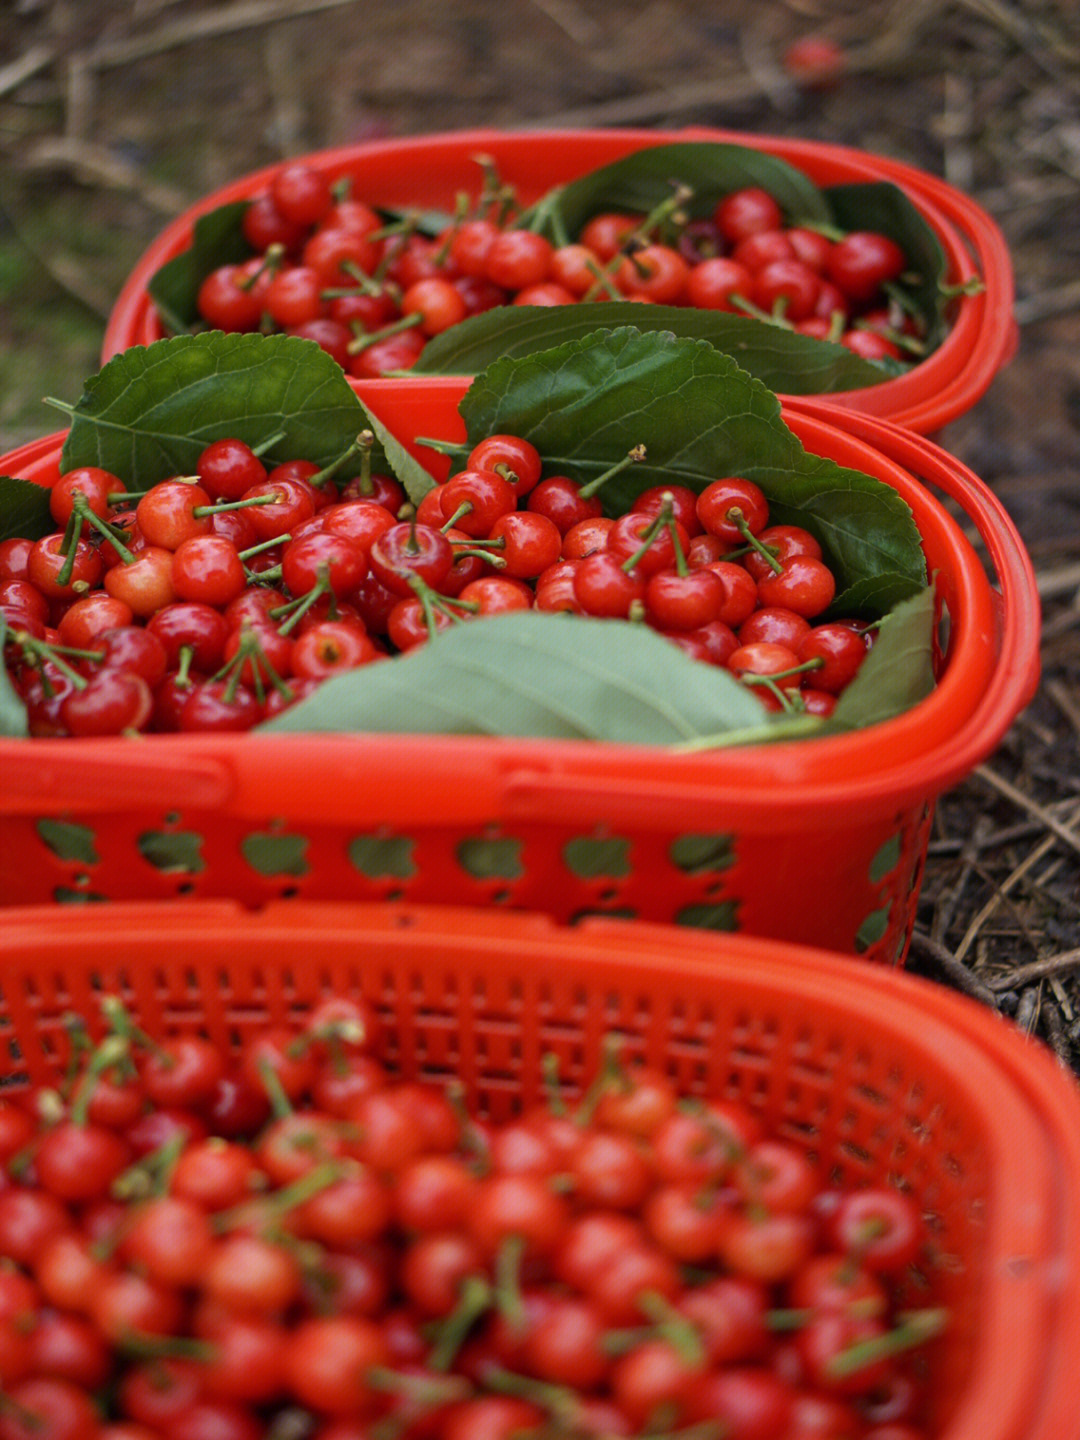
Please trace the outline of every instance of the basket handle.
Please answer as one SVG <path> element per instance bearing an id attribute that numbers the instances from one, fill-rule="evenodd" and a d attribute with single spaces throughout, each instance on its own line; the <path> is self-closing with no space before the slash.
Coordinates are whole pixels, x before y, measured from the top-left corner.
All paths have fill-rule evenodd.
<path id="1" fill-rule="evenodd" d="M 5 758 L 3 778 L 3 812 L 8 815 L 38 816 L 63 812 L 75 815 L 101 811 L 104 804 L 110 808 L 165 808 L 191 807 L 217 809 L 227 804 L 235 789 L 235 776 L 221 759 L 185 756 L 180 763 L 163 763 L 159 756 L 140 753 L 138 743 L 126 738 L 119 740 L 87 741 L 80 745 L 77 763 L 59 747 L 55 755 L 42 755 L 46 747 L 33 743 L 21 745 Z"/>

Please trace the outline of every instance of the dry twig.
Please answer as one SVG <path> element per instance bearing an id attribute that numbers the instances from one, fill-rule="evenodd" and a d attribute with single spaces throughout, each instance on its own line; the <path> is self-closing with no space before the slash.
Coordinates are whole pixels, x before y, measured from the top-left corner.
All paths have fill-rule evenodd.
<path id="1" fill-rule="evenodd" d="M 1011 989 L 1018 989 L 1033 982 L 1070 973 L 1080 968 L 1080 949 L 1073 949 L 1056 955 L 1036 960 L 1022 966 L 1013 968 L 987 980 L 986 989 L 995 995 Z"/>

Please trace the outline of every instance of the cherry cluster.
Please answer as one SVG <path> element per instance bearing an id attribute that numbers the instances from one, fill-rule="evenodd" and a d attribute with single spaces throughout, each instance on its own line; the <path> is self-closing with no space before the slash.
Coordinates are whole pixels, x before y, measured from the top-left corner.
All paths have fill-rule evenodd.
<path id="1" fill-rule="evenodd" d="M 465 465 L 411 506 L 399 482 L 362 464 L 361 475 L 339 487 L 332 477 L 339 466 L 292 460 L 268 469 L 250 445 L 222 438 L 201 452 L 194 476 L 172 477 L 132 495 L 112 473 L 92 465 L 67 471 L 49 493 L 56 530 L 36 541 L 13 539 L 0 543 L 0 610 L 9 631 L 4 657 L 35 736 L 93 736 L 131 731 L 244 731 L 301 699 L 334 674 L 407 652 L 452 624 L 532 608 L 649 625 L 696 660 L 725 668 L 754 690 L 766 708 L 828 715 L 866 657 L 876 630 L 856 620 L 819 620 L 837 589 L 816 538 L 799 526 L 769 524 L 768 502 L 757 484 L 742 477 L 718 478 L 699 494 L 681 485 L 648 487 L 618 518 L 603 514 L 599 492 L 606 482 L 644 456 L 640 447 L 589 483 L 543 472 L 540 452 L 520 436 L 491 435 L 470 449 Z M 365 431 L 354 445 L 369 459 L 372 436 Z"/>
<path id="2" fill-rule="evenodd" d="M 898 1280 L 922 1257 L 926 1235 L 915 1200 L 895 1187 L 833 1187 L 798 1147 L 770 1136 L 751 1110 L 734 1101 L 683 1100 L 664 1072 L 625 1060 L 614 1036 L 591 1088 L 570 1099 L 550 1066 L 549 1100 L 502 1122 L 475 1117 L 457 1089 L 396 1078 L 380 1052 L 378 1018 L 365 1000 L 324 999 L 299 1024 L 252 1031 L 232 1057 L 197 1033 L 153 1041 L 110 994 L 103 1039 L 72 1024 L 73 1062 L 59 1086 L 0 1096 L 0 1440 L 498 1440 L 642 1437 L 675 1440 L 925 1440 L 923 1351 L 948 1323 L 942 1308 L 899 1309 Z"/>
<path id="3" fill-rule="evenodd" d="M 468 317 L 501 305 L 561 305 L 617 299 L 747 313 L 819 338 L 838 341 L 867 358 L 917 359 L 921 349 L 917 322 L 894 284 L 908 269 L 905 253 L 895 240 L 877 231 L 831 232 L 785 222 L 779 203 L 761 187 L 744 187 L 721 198 L 710 217 L 690 220 L 683 208 L 690 193 L 679 186 L 649 214 L 604 211 L 590 218 L 576 239 L 559 245 L 534 229 L 516 225 L 512 193 L 490 176 L 474 208 L 462 211 L 438 236 L 421 233 L 414 217 L 386 224 L 371 204 L 336 192 L 329 177 L 302 161 L 284 165 L 243 214 L 242 227 L 255 253 L 249 260 L 217 267 L 201 282 L 195 306 L 207 325 L 229 331 L 271 329 L 315 339 L 354 377 L 373 377 L 412 367 L 428 340 Z"/>
<path id="4" fill-rule="evenodd" d="M 226 437 L 205 447 L 193 476 L 172 477 L 132 495 L 112 473 L 92 465 L 65 472 L 49 494 L 56 530 L 36 541 L 15 538 L 0 543 L 0 612 L 7 625 L 6 664 L 35 736 L 92 736 L 134 731 L 245 731 L 304 697 L 334 674 L 407 652 L 452 624 L 532 608 L 649 625 L 696 660 L 723 667 L 756 691 L 765 708 L 828 715 L 867 655 L 876 630 L 856 620 L 817 620 L 834 599 L 836 584 L 814 536 L 799 526 L 769 524 L 768 502 L 757 484 L 739 476 L 717 479 L 699 494 L 684 486 L 650 486 L 618 518 L 603 514 L 599 492 L 606 482 L 644 456 L 641 447 L 584 485 L 565 475 L 542 476 L 542 456 L 526 439 L 493 434 L 470 449 L 465 465 L 411 506 L 399 482 L 369 467 L 339 488 L 332 477 L 342 458 L 321 470 L 306 460 L 267 467 L 247 443 Z M 355 442 L 368 460 L 373 436 L 365 431 Z"/>

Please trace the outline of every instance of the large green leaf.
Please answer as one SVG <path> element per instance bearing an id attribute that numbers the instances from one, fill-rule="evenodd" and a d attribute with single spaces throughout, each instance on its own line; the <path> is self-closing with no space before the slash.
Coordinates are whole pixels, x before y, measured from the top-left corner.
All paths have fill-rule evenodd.
<path id="1" fill-rule="evenodd" d="M 863 728 L 883 721 L 910 708 L 928 695 L 935 685 L 932 661 L 932 641 L 935 612 L 934 590 L 927 587 L 899 604 L 881 620 L 874 645 L 854 679 L 841 694 L 831 720 L 835 728 L 845 730 Z"/>
<path id="2" fill-rule="evenodd" d="M 49 507 L 49 489 L 17 477 L 2 475 L 0 479 L 0 541 L 12 538 L 40 539 L 54 529 Z"/>
<path id="3" fill-rule="evenodd" d="M 602 740 L 622 743 L 669 745 L 707 734 L 735 733 L 765 739 L 777 721 L 730 673 L 693 660 L 646 626 L 533 611 L 490 617 L 475 623 L 462 623 L 398 659 L 340 674 L 261 729 L 272 731 L 362 731 L 404 733 L 478 734 Z"/>
<path id="4" fill-rule="evenodd" d="M 542 452 L 549 473 L 565 472 L 582 481 L 593 480 L 641 444 L 647 457 L 610 479 L 600 492 L 608 513 L 621 514 L 641 491 L 655 484 L 678 483 L 699 491 L 718 476 L 743 475 L 759 484 L 768 498 L 774 522 L 805 525 L 821 541 L 838 579 L 837 605 L 846 608 L 849 589 L 860 596 L 860 612 L 874 614 L 927 583 L 920 538 L 909 507 L 890 485 L 806 451 L 782 418 L 779 400 L 764 385 L 706 343 L 623 326 L 521 358 L 496 361 L 472 383 L 459 405 L 470 446 L 492 432 L 524 435 Z"/>
<path id="5" fill-rule="evenodd" d="M 239 201 L 221 206 L 199 217 L 193 225 L 191 245 L 160 267 L 148 282 L 148 291 L 166 328 L 175 334 L 185 333 L 199 321 L 196 299 L 201 283 L 214 269 L 227 264 L 238 263 L 254 253 L 243 234 L 242 221 L 249 202 Z"/>
<path id="6" fill-rule="evenodd" d="M 543 230 L 557 239 L 560 220 L 566 234 L 573 238 L 592 215 L 609 208 L 629 213 L 646 213 L 672 194 L 675 181 L 690 187 L 693 195 L 683 208 L 693 216 L 709 215 L 722 195 L 749 186 L 765 188 L 779 203 L 789 224 L 830 221 L 829 205 L 816 185 L 798 169 L 764 151 L 724 142 L 673 142 L 665 145 L 647 146 L 564 185 L 538 200 L 515 224 Z"/>
<path id="7" fill-rule="evenodd" d="M 428 342 L 413 368 L 414 374 L 475 375 L 499 357 L 518 357 L 593 333 L 599 324 L 611 327 L 631 325 L 642 331 L 664 331 L 683 338 L 701 339 L 737 359 L 741 367 L 777 392 L 792 395 L 820 395 L 863 388 L 877 384 L 902 367 L 887 369 L 855 355 L 848 347 L 814 339 L 752 317 L 683 306 L 650 305 L 614 301 L 602 303 L 602 309 L 589 305 L 500 307 L 462 321 Z"/>
<path id="8" fill-rule="evenodd" d="M 87 382 L 74 411 L 61 459 L 64 469 L 83 464 L 100 465 L 121 477 L 132 488 L 142 488 L 172 474 L 192 472 L 202 448 L 215 439 L 232 436 L 258 446 L 280 431 L 284 436 L 264 457 L 272 462 L 301 457 L 325 466 L 347 450 L 368 421 L 340 366 L 314 342 L 285 335 L 209 333 L 176 337 L 123 351 Z M 347 477 L 360 471 L 359 457 L 347 462 L 340 473 Z M 381 452 L 373 455 L 373 464 L 383 464 Z"/>

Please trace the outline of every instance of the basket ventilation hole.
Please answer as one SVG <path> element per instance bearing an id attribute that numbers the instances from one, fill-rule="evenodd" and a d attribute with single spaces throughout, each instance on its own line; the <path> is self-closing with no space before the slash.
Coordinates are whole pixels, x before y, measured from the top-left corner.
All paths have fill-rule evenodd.
<path id="1" fill-rule="evenodd" d="M 254 870 L 267 877 L 284 875 L 299 876 L 306 874 L 309 868 L 306 856 L 308 841 L 303 835 L 278 834 L 263 832 L 244 836 L 241 847 L 244 857 Z"/>
<path id="2" fill-rule="evenodd" d="M 480 880 L 519 878 L 524 872 L 520 854 L 521 841 L 508 837 L 470 838 L 461 841 L 457 848 L 458 862 L 465 871 L 474 878 Z"/>
<path id="3" fill-rule="evenodd" d="M 37 822 L 38 834 L 44 843 L 58 859 L 83 865 L 97 865 L 100 858 L 95 849 L 95 832 L 85 825 L 43 818 Z"/>
<path id="4" fill-rule="evenodd" d="M 581 836 L 567 842 L 563 850 L 563 857 L 569 871 L 580 879 L 588 879 L 596 877 L 622 877 L 630 874 L 629 843 L 626 839 L 614 837 Z"/>
<path id="5" fill-rule="evenodd" d="M 205 869 L 205 861 L 200 853 L 203 837 L 196 832 L 176 831 L 147 831 L 140 835 L 137 842 L 138 848 L 143 857 L 158 870 L 167 873 L 195 874 Z"/>
<path id="6" fill-rule="evenodd" d="M 712 904 L 696 904 L 683 907 L 675 916 L 675 923 L 686 927 L 716 931 L 733 932 L 738 930 L 738 900 L 727 900 Z"/>
<path id="7" fill-rule="evenodd" d="M 902 852 L 901 834 L 898 832 L 893 835 L 880 847 L 871 860 L 869 868 L 869 879 L 876 884 L 884 880 L 899 864 Z"/>
<path id="8" fill-rule="evenodd" d="M 881 941 L 887 933 L 890 916 L 890 906 L 885 906 L 869 913 L 861 923 L 855 937 L 855 951 L 859 954 L 864 954 Z"/>
<path id="9" fill-rule="evenodd" d="M 733 833 L 695 834 L 680 835 L 671 844 L 669 854 L 672 864 L 685 873 L 692 874 L 721 871 L 730 868 L 736 861 L 736 841 Z"/>
<path id="10" fill-rule="evenodd" d="M 413 841 L 406 836 L 362 835 L 354 838 L 350 843 L 347 850 L 349 860 L 358 871 L 370 879 L 388 878 L 407 879 L 415 874 L 416 868 L 412 855 Z"/>

